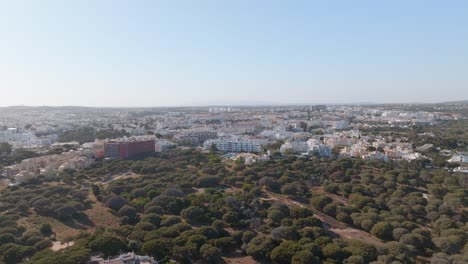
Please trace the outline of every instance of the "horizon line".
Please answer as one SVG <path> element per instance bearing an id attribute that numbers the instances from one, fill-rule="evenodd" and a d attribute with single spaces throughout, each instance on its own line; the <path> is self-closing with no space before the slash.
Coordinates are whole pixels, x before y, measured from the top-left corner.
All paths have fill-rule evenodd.
<path id="1" fill-rule="evenodd" d="M 468 103 L 468 100 L 458 100 L 456 101 L 449 101 L 427 102 L 381 102 L 383 103 L 375 102 L 361 102 L 339 103 L 291 103 L 287 104 L 275 103 L 267 103 L 263 104 L 259 103 L 247 104 L 217 104 L 195 105 L 177 105 L 143 106 L 96 106 L 74 105 L 14 105 L 0 106 L 0 108 L 27 107 L 39 107 L 62 108 L 68 107 L 87 108 L 115 108 L 113 109 L 125 108 L 129 109 L 136 108 L 190 108 L 213 107 L 275 107 L 302 106 L 325 105 L 335 106 L 358 105 L 405 105 L 409 105 L 416 104 L 420 105 L 441 104 L 454 104 L 459 103 L 464 104 Z"/>

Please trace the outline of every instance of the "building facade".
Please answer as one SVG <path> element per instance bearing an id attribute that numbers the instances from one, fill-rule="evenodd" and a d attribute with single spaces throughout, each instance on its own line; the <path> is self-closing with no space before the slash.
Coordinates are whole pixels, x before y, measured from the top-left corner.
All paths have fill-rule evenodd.
<path id="1" fill-rule="evenodd" d="M 251 152 L 258 153 L 262 151 L 262 148 L 260 144 L 251 141 L 239 140 L 229 140 L 217 139 L 215 140 L 209 140 L 205 141 L 204 145 L 204 149 L 209 150 L 211 149 L 213 145 L 215 146 L 218 151 L 227 152 Z"/>
<path id="2" fill-rule="evenodd" d="M 127 139 L 116 141 L 108 141 L 104 143 L 104 153 L 106 158 L 128 158 L 137 155 L 147 153 L 151 153 L 155 152 L 155 140 L 153 139 L 140 140 L 131 138 L 133 139 Z"/>

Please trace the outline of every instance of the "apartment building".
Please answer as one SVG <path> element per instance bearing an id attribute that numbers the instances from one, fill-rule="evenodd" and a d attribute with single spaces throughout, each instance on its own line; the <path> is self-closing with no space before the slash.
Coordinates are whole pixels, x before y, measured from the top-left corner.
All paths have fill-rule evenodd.
<path id="1" fill-rule="evenodd" d="M 207 140 L 203 145 L 205 150 L 210 150 L 214 144 L 217 150 L 224 152 L 252 152 L 257 153 L 262 151 L 262 149 L 261 145 L 252 141 L 248 140 L 236 140 L 228 139 L 230 140 L 222 139 L 210 139 L 212 140 Z"/>
<path id="2" fill-rule="evenodd" d="M 286 153 L 284 152 L 290 151 L 294 153 L 306 153 L 309 151 L 309 147 L 307 143 L 307 141 L 288 141 L 281 145 L 280 150 L 281 153 Z"/>
<path id="3" fill-rule="evenodd" d="M 130 138 L 124 138 L 116 140 L 111 140 L 104 142 L 104 154 L 106 158 L 128 158 L 136 155 L 155 152 L 155 141 L 154 137 L 134 137 Z"/>

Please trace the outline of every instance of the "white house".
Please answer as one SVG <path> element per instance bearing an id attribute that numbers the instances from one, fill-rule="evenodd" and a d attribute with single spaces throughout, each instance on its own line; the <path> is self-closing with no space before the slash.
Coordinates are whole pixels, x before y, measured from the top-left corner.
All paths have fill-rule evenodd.
<path id="1" fill-rule="evenodd" d="M 455 153 L 452 158 L 447 161 L 449 162 L 455 162 L 468 163 L 468 153 L 464 153 L 460 152 L 459 153 Z"/>

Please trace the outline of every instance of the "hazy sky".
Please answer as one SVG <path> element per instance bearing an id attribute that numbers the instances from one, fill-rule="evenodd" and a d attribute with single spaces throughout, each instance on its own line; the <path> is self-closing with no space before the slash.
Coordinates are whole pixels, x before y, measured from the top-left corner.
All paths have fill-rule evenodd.
<path id="1" fill-rule="evenodd" d="M 468 99 L 468 1 L 407 1 L 348 1 L 282 1 L 266 0 L 204 1 L 150 0 L 146 1 L 88 0 L 70 1 L 0 0 L 0 106 L 13 105 L 148 106 L 271 103 L 415 102 L 429 102 Z"/>

